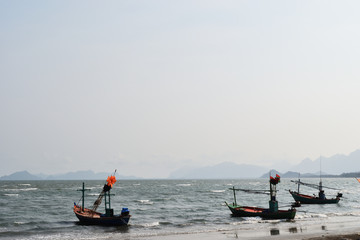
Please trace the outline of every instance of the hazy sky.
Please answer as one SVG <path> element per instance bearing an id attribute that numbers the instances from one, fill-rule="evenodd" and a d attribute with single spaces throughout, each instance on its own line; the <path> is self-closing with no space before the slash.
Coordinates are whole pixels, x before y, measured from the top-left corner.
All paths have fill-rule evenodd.
<path id="1" fill-rule="evenodd" d="M 79 170 L 105 171 L 110 173 L 117 167 L 119 174 L 147 177 L 167 177 L 170 172 L 181 167 L 211 165 L 226 161 L 270 166 L 283 160 L 295 164 L 307 157 L 314 159 L 322 155 L 328 157 L 338 153 L 348 154 L 360 147 L 360 1 L 305 1 L 260 1 L 256 0 L 216 1 L 207 0 L 155 1 L 72 1 L 0 0 L 0 176 L 23 170 L 48 174 Z"/>

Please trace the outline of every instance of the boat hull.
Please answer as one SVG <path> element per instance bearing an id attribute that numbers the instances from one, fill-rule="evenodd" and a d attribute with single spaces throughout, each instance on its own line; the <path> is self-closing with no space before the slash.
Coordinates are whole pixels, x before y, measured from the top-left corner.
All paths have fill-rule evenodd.
<path id="1" fill-rule="evenodd" d="M 270 212 L 269 209 L 268 209 L 253 207 L 244 206 L 232 205 L 227 204 L 228 207 L 232 213 L 232 216 L 237 217 L 260 217 L 264 219 L 294 219 L 294 218 L 296 214 L 296 209 L 283 210 L 279 210 L 275 212 Z"/>
<path id="2" fill-rule="evenodd" d="M 82 209 L 79 207 L 74 207 L 74 212 L 81 224 L 88 225 L 94 225 L 115 226 L 120 226 L 127 225 L 130 219 L 131 215 L 116 215 L 108 217 L 98 212 L 96 212 L 86 208 Z"/>
<path id="3" fill-rule="evenodd" d="M 291 194 L 295 201 L 298 201 L 303 204 L 335 204 L 339 202 L 340 200 L 340 198 L 338 197 L 330 199 L 321 199 L 317 197 L 301 194 L 298 193 L 294 191 L 289 191 L 290 195 Z"/>

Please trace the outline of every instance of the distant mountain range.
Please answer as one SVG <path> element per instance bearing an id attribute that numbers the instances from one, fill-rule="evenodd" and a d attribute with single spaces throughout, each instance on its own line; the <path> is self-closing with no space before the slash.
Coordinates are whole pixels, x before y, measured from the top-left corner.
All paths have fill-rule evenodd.
<path id="1" fill-rule="evenodd" d="M 325 157 L 319 157 L 313 161 L 309 158 L 305 159 L 297 165 L 296 165 L 288 170 L 296 172 L 305 173 L 323 171 L 331 175 L 337 175 L 343 173 L 356 171 L 360 171 L 360 149 L 359 149 L 347 155 L 339 154 L 327 158 Z M 320 169 L 320 164 L 321 166 L 322 169 Z"/>
<path id="2" fill-rule="evenodd" d="M 0 177 L 0 180 L 41 180 L 41 178 L 35 175 L 33 175 L 26 171 L 22 171 L 20 172 L 16 172 L 10 175 L 6 176 L 4 176 Z"/>
<path id="3" fill-rule="evenodd" d="M 16 172 L 10 175 L 0 177 L 0 180 L 102 180 L 106 179 L 109 175 L 109 173 L 103 173 L 105 172 L 97 173 L 92 172 L 94 171 L 89 170 L 87 171 L 81 171 L 65 173 L 66 174 L 47 175 L 41 174 L 37 175 L 31 174 L 27 171 L 24 171 Z M 139 178 L 132 176 L 126 176 L 118 175 L 117 173 L 116 177 L 119 179 L 139 179 Z"/>
<path id="4" fill-rule="evenodd" d="M 320 157 L 313 161 L 308 158 L 305 159 L 298 164 L 293 166 L 286 166 L 290 169 L 285 173 L 281 173 L 275 170 L 274 169 L 284 169 L 282 165 L 273 166 L 273 170 L 262 166 L 243 164 L 239 164 L 228 162 L 221 163 L 216 165 L 199 168 L 184 168 L 171 173 L 169 178 L 174 179 L 212 179 L 235 178 L 249 178 L 268 177 L 270 170 L 273 175 L 278 174 L 284 178 L 297 178 L 300 172 L 302 178 L 311 177 L 319 177 L 321 169 L 323 177 L 360 177 L 360 150 L 357 150 L 347 155 L 338 154 L 328 158 L 324 157 Z"/>
<path id="5" fill-rule="evenodd" d="M 224 162 L 216 165 L 197 168 L 183 168 L 173 172 L 170 174 L 169 179 L 223 179 L 246 178 L 251 178 L 268 177 L 271 170 L 272 175 L 278 174 L 284 178 L 297 178 L 301 172 L 301 178 L 312 177 L 319 177 L 321 169 L 323 177 L 360 177 L 360 149 L 353 152 L 348 155 L 337 154 L 329 158 L 321 157 L 315 160 L 305 159 L 298 164 L 293 166 L 288 166 L 288 171 L 279 172 L 274 169 L 284 169 L 284 165 L 272 166 L 273 170 L 266 167 L 247 164 L 238 164 L 230 162 Z M 63 174 L 51 175 L 47 175 L 41 174 L 37 175 L 31 174 L 26 171 L 14 173 L 8 176 L 0 177 L 0 180 L 76 180 L 105 179 L 110 174 L 106 173 L 95 173 L 89 170 L 90 171 L 85 171 L 71 172 Z M 141 179 L 133 176 L 124 176 L 118 175 L 117 178 L 122 179 Z"/>

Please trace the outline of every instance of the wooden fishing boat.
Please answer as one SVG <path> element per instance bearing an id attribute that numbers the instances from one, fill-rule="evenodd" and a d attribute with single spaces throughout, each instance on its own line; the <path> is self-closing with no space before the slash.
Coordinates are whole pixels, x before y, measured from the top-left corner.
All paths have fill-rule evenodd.
<path id="1" fill-rule="evenodd" d="M 242 189 L 230 188 L 230 190 L 233 190 L 234 198 L 234 204 L 229 204 L 225 202 L 227 206 L 231 212 L 233 217 L 260 217 L 264 219 L 294 219 L 296 214 L 296 210 L 293 205 L 289 210 L 278 210 L 278 202 L 276 199 L 276 186 L 280 181 L 280 176 L 278 175 L 274 178 L 270 176 L 270 190 L 256 190 Z M 238 205 L 236 199 L 236 195 L 235 191 L 242 191 L 251 193 L 262 194 L 270 194 L 269 208 L 264 208 L 245 206 Z"/>
<path id="2" fill-rule="evenodd" d="M 127 225 L 130 219 L 129 211 L 125 211 L 118 215 L 114 215 L 112 214 L 108 215 L 97 212 L 87 208 L 81 208 L 81 206 L 74 206 L 74 212 L 81 224 L 88 225 L 99 225 L 116 226 Z"/>
<path id="3" fill-rule="evenodd" d="M 334 204 L 339 202 L 340 201 L 341 193 L 337 193 L 339 194 L 334 198 L 329 199 L 325 198 L 322 199 L 318 197 L 314 196 L 306 195 L 298 193 L 299 192 L 289 190 L 290 193 L 294 199 L 294 200 L 304 204 Z"/>
<path id="4" fill-rule="evenodd" d="M 320 180 L 319 184 L 320 185 L 307 183 L 300 181 L 300 176 L 299 179 L 295 181 L 291 179 L 291 182 L 298 184 L 298 192 L 289 190 L 290 195 L 291 194 L 295 201 L 299 202 L 302 204 L 334 204 L 338 203 L 343 195 L 339 191 L 335 198 L 326 198 L 323 188 L 326 188 L 340 191 L 339 190 L 334 188 L 328 187 L 323 186 L 321 177 L 320 175 Z M 314 194 L 313 196 L 309 195 L 301 194 L 300 191 L 300 185 L 302 185 L 313 188 L 318 189 L 319 191 L 317 196 Z"/>
<path id="5" fill-rule="evenodd" d="M 73 211 L 81 224 L 90 225 L 95 225 L 116 226 L 127 225 L 129 221 L 131 216 L 129 212 L 128 208 L 122 208 L 121 214 L 115 215 L 114 211 L 111 207 L 111 202 L 110 195 L 111 197 L 110 191 L 113 185 L 116 181 L 115 176 L 109 176 L 102 190 L 97 199 L 94 203 L 91 209 L 89 208 L 84 208 L 85 191 L 89 189 L 85 189 L 85 185 L 83 182 L 83 187 L 78 191 L 82 191 L 82 205 L 74 203 L 74 207 Z M 105 196 L 105 214 L 96 211 L 98 207 L 101 203 Z"/>
<path id="6" fill-rule="evenodd" d="M 260 217 L 263 219 L 294 219 L 294 218 L 296 214 L 296 209 L 292 208 L 288 210 L 279 210 L 274 212 L 269 209 L 256 207 L 243 206 L 228 204 L 226 203 L 232 213 L 232 216 L 237 217 Z"/>

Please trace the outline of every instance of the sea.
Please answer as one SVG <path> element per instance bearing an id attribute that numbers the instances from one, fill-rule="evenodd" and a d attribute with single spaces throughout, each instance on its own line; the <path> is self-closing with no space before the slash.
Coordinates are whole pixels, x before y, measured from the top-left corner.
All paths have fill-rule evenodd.
<path id="1" fill-rule="evenodd" d="M 234 199 L 233 191 L 228 189 L 234 187 L 248 189 L 269 189 L 269 179 L 235 179 L 213 180 L 118 180 L 114 185 L 112 191 L 111 205 L 116 215 L 120 213 L 122 208 L 126 207 L 130 210 L 131 218 L 128 226 L 118 227 L 90 226 L 80 225 L 73 211 L 74 202 L 80 203 L 81 194 L 80 190 L 84 181 L 86 189 L 91 189 L 85 193 L 85 206 L 90 208 L 100 193 L 105 181 L 95 180 L 75 181 L 0 181 L 0 239 L 140 239 L 179 239 L 190 234 L 209 234 L 214 233 L 223 234 L 227 239 L 238 238 L 248 239 L 252 237 L 285 236 L 294 236 L 298 234 L 315 232 L 324 233 L 333 230 L 343 230 L 360 227 L 360 185 L 355 178 L 326 178 L 322 180 L 324 186 L 340 189 L 343 194 L 343 198 L 338 204 L 320 205 L 303 205 L 297 209 L 295 220 L 263 220 L 257 217 L 249 218 L 232 217 L 230 211 L 224 202 L 232 203 Z M 280 209 L 288 209 L 293 201 L 288 189 L 296 190 L 297 186 L 288 179 L 282 179 L 277 188 L 277 197 Z M 237 192 L 237 203 L 242 205 L 251 206 L 268 207 L 269 195 Z M 305 194 L 317 194 L 317 190 L 303 186 L 299 190 Z M 337 194 L 337 190 L 325 189 L 326 197 L 331 198 Z M 310 178 L 301 181 L 318 184 L 319 179 Z M 98 211 L 104 212 L 104 206 L 100 205 Z"/>

